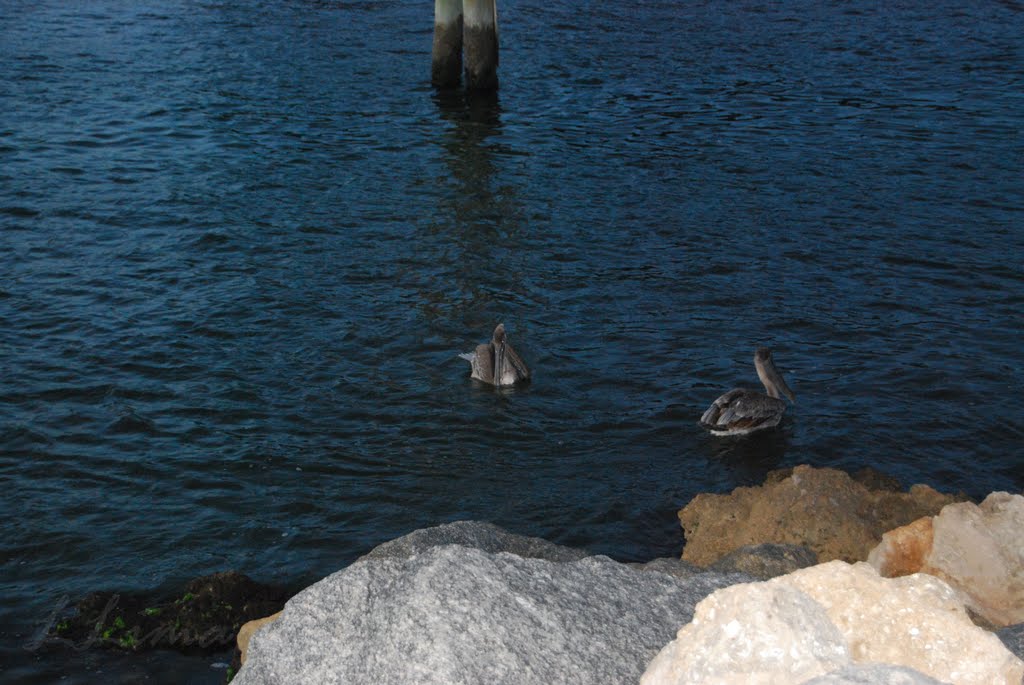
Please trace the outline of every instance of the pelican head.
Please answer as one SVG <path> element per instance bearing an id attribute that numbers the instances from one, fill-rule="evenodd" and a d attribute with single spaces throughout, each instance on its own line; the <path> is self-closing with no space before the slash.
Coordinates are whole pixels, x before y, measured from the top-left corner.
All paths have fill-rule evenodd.
<path id="1" fill-rule="evenodd" d="M 506 361 L 507 339 L 503 323 L 499 323 L 493 331 L 491 344 L 494 357 L 494 377 L 496 385 L 501 385 L 504 378 L 504 372 L 506 368 Z"/>
<path id="2" fill-rule="evenodd" d="M 757 373 L 769 396 L 778 399 L 784 394 L 791 402 L 795 403 L 795 396 L 774 364 L 771 349 L 762 346 L 755 351 L 754 362 Z"/>

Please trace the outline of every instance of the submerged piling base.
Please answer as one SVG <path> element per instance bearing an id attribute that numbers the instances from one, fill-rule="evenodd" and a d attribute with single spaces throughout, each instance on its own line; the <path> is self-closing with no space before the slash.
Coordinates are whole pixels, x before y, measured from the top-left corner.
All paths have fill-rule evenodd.
<path id="1" fill-rule="evenodd" d="M 432 58 L 432 84 L 436 87 L 449 88 L 458 86 L 462 70 L 463 23 L 462 0 L 435 0 L 435 17 Z"/>
<path id="2" fill-rule="evenodd" d="M 496 7 L 495 0 L 464 0 L 464 28 L 463 35 L 465 54 L 465 73 L 467 90 L 495 90 L 498 86 L 497 72 L 499 51 Z"/>
<path id="3" fill-rule="evenodd" d="M 498 87 L 497 67 L 498 63 L 498 55 L 497 32 L 492 28 L 467 27 L 464 32 L 465 46 L 465 73 L 467 90 L 492 90 Z"/>

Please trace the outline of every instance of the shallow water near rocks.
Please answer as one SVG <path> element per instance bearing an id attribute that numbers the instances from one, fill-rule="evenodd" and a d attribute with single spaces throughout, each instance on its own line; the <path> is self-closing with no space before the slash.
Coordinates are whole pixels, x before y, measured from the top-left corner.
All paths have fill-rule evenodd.
<path id="1" fill-rule="evenodd" d="M 98 589 L 173 589 L 198 576 L 234 567 L 264 582 L 308 585 L 382 542 L 424 526 L 470 517 L 628 561 L 679 553 L 683 541 L 674 512 L 696 494 L 759 482 L 769 469 L 803 463 L 852 469 L 869 464 L 901 479 L 974 495 L 1024 488 L 1021 339 L 1024 239 L 1024 10 L 1016 3 L 633 3 L 501 2 L 501 92 L 494 98 L 435 93 L 428 84 L 432 5 L 407 2 L 59 2 L 13 0 L 0 18 L 0 472 L 5 527 L 0 540 L 0 664 L 5 680 L 24 682 L 220 682 L 219 658 L 75 653 L 33 640 L 56 603 Z M 769 345 L 797 398 L 780 430 L 743 440 L 712 439 L 695 422 L 715 396 L 736 385 L 757 385 L 751 358 L 757 345 Z M 531 385 L 501 393 L 477 384 L 457 355 L 484 341 L 500 320 L 535 374 Z"/>

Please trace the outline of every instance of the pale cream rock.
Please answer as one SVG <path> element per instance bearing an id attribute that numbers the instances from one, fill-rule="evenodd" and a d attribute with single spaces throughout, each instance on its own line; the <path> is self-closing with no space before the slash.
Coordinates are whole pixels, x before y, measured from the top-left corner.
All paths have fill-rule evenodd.
<path id="1" fill-rule="evenodd" d="M 959 593 L 940 579 L 922 573 L 894 579 L 884 579 L 867 563 L 848 564 L 836 561 L 798 571 L 770 582 L 780 581 L 802 590 L 823 606 L 831 619 L 845 637 L 854 662 L 875 662 L 907 666 L 942 681 L 965 685 L 1020 685 L 1024 674 L 1024 664 L 1005 648 L 995 635 L 974 625 L 968 616 Z"/>
<path id="2" fill-rule="evenodd" d="M 989 495 L 980 506 L 967 502 L 947 505 L 936 517 L 920 520 L 886 534 L 881 542 L 869 555 L 868 560 L 883 576 L 897 576 L 920 571 L 941 578 L 966 595 L 968 607 L 980 618 L 998 628 L 1024 622 L 1024 496 L 997 492 Z"/>
<path id="3" fill-rule="evenodd" d="M 879 664 L 852 664 L 842 669 L 807 681 L 800 685 L 946 685 L 939 681 L 917 671 L 903 667 Z"/>
<path id="4" fill-rule="evenodd" d="M 978 507 L 969 502 L 948 506 L 933 520 L 934 542 L 921 571 L 940 577 L 967 594 L 970 608 L 999 628 L 1024 622 L 1024 497 L 1003 492 L 991 493 Z"/>
<path id="5" fill-rule="evenodd" d="M 772 587 L 764 583 L 738 585 L 717 591 L 698 604 L 693 621 L 678 632 L 676 639 L 668 644 L 651 663 L 641 679 L 641 685 L 700 683 L 704 685 L 790 685 L 840 668 L 850 660 L 844 638 L 829 619 L 822 607 L 801 591 L 788 587 Z"/>
<path id="6" fill-rule="evenodd" d="M 678 632 L 677 637 L 651 663 L 641 682 L 645 685 L 729 685 L 747 683 L 766 685 L 798 683 L 855 664 L 885 664 L 912 669 L 937 680 L 962 685 L 1022 685 L 1024 664 L 993 635 L 971 623 L 958 592 L 939 579 L 922 573 L 895 579 L 881 578 L 869 564 L 832 561 L 761 583 L 739 585 L 717 591 L 698 604 L 693 621 Z"/>

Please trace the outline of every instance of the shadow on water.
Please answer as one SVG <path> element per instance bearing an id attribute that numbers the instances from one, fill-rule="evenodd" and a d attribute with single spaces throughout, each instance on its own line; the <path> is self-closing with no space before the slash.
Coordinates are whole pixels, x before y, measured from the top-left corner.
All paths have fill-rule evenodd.
<path id="1" fill-rule="evenodd" d="M 790 436 L 790 427 L 785 420 L 779 427 L 754 433 L 746 436 L 718 437 L 709 434 L 705 437 L 709 457 L 724 466 L 734 477 L 737 482 L 744 485 L 761 484 L 764 480 L 767 473 L 780 467 L 789 448 Z"/>

